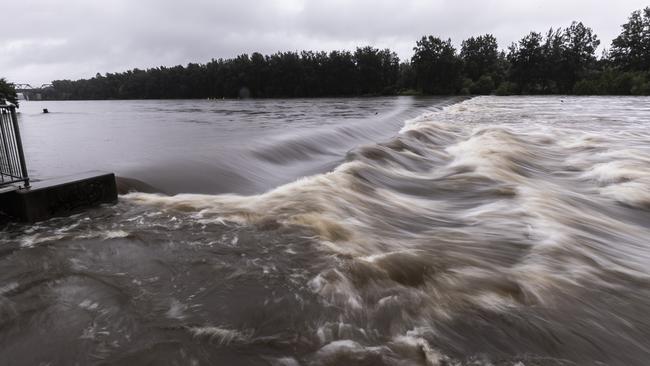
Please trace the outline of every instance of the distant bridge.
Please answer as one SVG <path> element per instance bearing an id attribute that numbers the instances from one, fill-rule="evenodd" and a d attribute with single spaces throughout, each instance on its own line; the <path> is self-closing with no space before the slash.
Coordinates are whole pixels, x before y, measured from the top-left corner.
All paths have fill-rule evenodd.
<path id="1" fill-rule="evenodd" d="M 52 87 L 52 84 L 43 84 L 39 87 L 33 87 L 32 85 L 28 84 L 14 84 L 16 91 L 31 90 L 35 90 L 39 89 L 40 90 Z"/>
<path id="2" fill-rule="evenodd" d="M 32 85 L 25 83 L 18 83 L 13 85 L 20 99 L 27 100 L 40 100 L 42 96 L 42 92 L 47 89 L 52 87 L 52 84 L 43 84 L 38 87 L 33 87 Z"/>

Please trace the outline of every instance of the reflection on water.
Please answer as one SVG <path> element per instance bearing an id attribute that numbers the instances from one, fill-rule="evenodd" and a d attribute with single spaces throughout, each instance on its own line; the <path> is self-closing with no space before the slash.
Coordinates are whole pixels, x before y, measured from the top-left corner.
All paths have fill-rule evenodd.
<path id="1" fill-rule="evenodd" d="M 396 122 L 372 119 L 373 111 L 349 123 L 334 122 L 325 128 L 297 124 L 294 134 L 288 125 L 267 135 L 248 125 L 245 141 L 261 142 L 239 149 L 248 153 L 237 174 L 255 165 L 261 171 L 256 182 L 273 183 L 271 171 L 299 165 L 315 169 L 323 161 L 344 161 L 330 171 L 285 184 L 256 195 L 129 193 L 117 205 L 28 227 L 17 225 L 5 228 L 0 243 L 0 364 L 61 364 L 401 365 L 645 365 L 650 357 L 650 247 L 650 98 L 481 97 L 461 102 L 402 122 L 403 129 L 396 137 L 385 130 Z M 426 107 L 411 101 L 396 116 Z M 368 100 L 358 104 L 383 105 L 400 99 Z M 179 140 L 192 133 L 178 131 Z M 209 152 L 200 142 L 196 151 Z M 154 187 L 160 182 L 143 179 Z"/>

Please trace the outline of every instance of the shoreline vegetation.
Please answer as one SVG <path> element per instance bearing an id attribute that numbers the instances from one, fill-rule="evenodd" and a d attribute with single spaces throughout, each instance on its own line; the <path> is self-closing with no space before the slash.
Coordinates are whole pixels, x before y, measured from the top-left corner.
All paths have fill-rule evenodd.
<path id="1" fill-rule="evenodd" d="M 546 94 L 583 95 L 650 95 L 650 7 L 632 13 L 609 48 L 596 57 L 600 41 L 592 29 L 577 21 L 565 28 L 551 29 L 545 33 L 531 32 L 505 50 L 499 50 L 496 38 L 489 34 L 469 38 L 463 41 L 458 51 L 450 41 L 428 35 L 417 41 L 412 59 L 402 63 L 396 53 L 388 49 L 381 50 L 370 46 L 357 48 L 354 52 L 347 51 L 317 52 L 312 51 L 280 52 L 271 55 L 245 54 L 229 59 L 214 59 L 205 64 L 191 63 L 186 66 L 160 67 L 145 70 L 135 69 L 119 73 L 98 74 L 90 79 L 52 81 L 52 87 L 42 90 L 41 99 L 48 100 L 157 99 L 334 97 L 396 95 L 515 95 L 519 94 L 538 95 Z M 11 85 L 0 78 L 0 95 L 15 101 L 16 94 Z"/>

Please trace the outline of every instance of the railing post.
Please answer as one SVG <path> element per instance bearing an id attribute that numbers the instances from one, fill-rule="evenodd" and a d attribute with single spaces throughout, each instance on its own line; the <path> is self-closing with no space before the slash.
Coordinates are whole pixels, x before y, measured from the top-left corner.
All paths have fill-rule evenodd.
<path id="1" fill-rule="evenodd" d="M 21 168 L 22 177 L 24 178 L 25 188 L 29 188 L 30 184 L 25 159 L 22 143 L 20 132 L 18 124 L 18 120 L 15 106 L 13 104 L 9 107 L 13 124 L 14 131 L 18 153 L 20 162 Z"/>

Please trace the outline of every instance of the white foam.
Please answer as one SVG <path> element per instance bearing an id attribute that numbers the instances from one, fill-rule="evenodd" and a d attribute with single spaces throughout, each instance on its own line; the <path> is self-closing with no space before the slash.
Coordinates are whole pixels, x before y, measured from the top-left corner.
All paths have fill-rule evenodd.
<path id="1" fill-rule="evenodd" d="M 642 178 L 650 176 L 650 167 L 633 161 L 617 160 L 594 165 L 591 169 L 584 173 L 582 177 L 589 179 L 594 179 L 598 182 L 604 184 L 617 183 Z"/>
<path id="2" fill-rule="evenodd" d="M 51 242 L 61 240 L 67 236 L 63 234 L 54 235 L 50 235 L 34 234 L 35 235 L 30 235 L 23 237 L 20 241 L 20 246 L 24 248 L 28 248 L 33 247 L 39 244 Z"/>
<path id="3" fill-rule="evenodd" d="M 227 345 L 234 342 L 245 342 L 249 340 L 251 336 L 246 333 L 242 333 L 238 331 L 216 326 L 204 326 L 200 327 L 189 327 L 188 329 L 194 337 L 203 338 L 208 338 L 212 341 L 216 341 L 220 345 Z"/>
<path id="4" fill-rule="evenodd" d="M 270 360 L 271 366 L 300 366 L 299 362 L 295 359 L 291 357 L 285 357 L 281 358 L 273 359 Z"/>
<path id="5" fill-rule="evenodd" d="M 186 311 L 188 307 L 187 306 L 176 299 L 171 299 L 170 303 L 170 307 L 166 313 L 167 318 L 182 320 L 186 317 L 185 312 Z"/>
<path id="6" fill-rule="evenodd" d="M 0 296 L 2 296 L 7 293 L 12 291 L 19 287 L 19 284 L 16 282 L 11 282 L 1 286 L 0 287 Z"/>
<path id="7" fill-rule="evenodd" d="M 429 343 L 423 338 L 414 335 L 415 332 L 410 332 L 405 335 L 401 335 L 393 338 L 393 343 L 399 346 L 410 348 L 414 350 L 422 352 L 425 357 L 426 365 L 429 366 L 440 366 L 449 361 L 449 358 L 437 350 L 431 347 Z"/>
<path id="8" fill-rule="evenodd" d="M 129 233 L 123 230 L 107 230 L 109 231 L 105 231 L 102 235 L 103 238 L 107 240 L 110 239 L 120 238 L 124 238 L 129 236 Z"/>
<path id="9" fill-rule="evenodd" d="M 331 270 L 326 274 L 319 274 L 308 283 L 313 292 L 317 293 L 329 302 L 334 305 L 342 306 L 347 309 L 358 310 L 363 309 L 362 300 L 356 289 L 356 288 L 344 274 L 337 270 Z"/>
<path id="10" fill-rule="evenodd" d="M 608 186 L 600 189 L 601 194 L 631 206 L 642 208 L 650 208 L 650 179 L 644 179 L 635 181 L 622 183 Z"/>
<path id="11" fill-rule="evenodd" d="M 355 341 L 349 340 L 336 340 L 324 346 L 316 352 L 316 359 L 328 359 L 335 360 L 344 354 L 348 359 L 362 359 L 367 356 L 380 354 L 382 350 L 381 347 L 365 347 Z"/>

